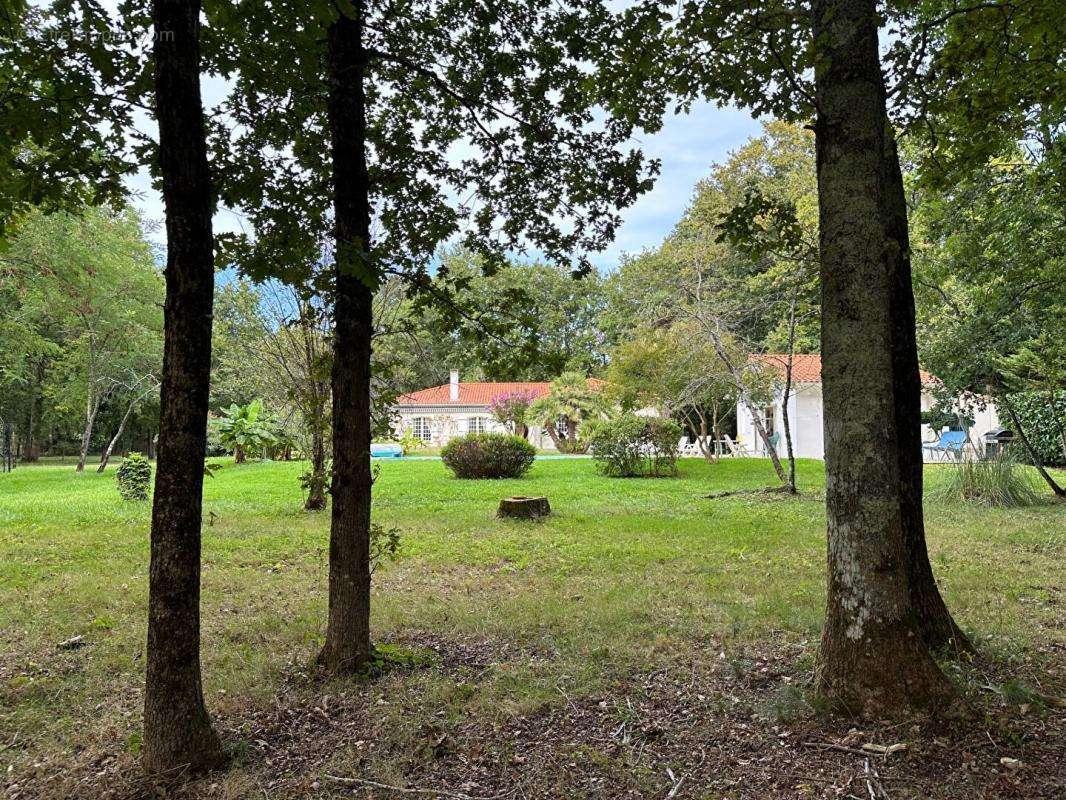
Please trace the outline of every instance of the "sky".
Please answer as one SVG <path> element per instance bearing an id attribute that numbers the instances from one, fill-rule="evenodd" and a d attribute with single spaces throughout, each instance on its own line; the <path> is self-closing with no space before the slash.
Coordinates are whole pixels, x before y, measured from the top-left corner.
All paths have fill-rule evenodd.
<path id="1" fill-rule="evenodd" d="M 712 164 L 720 162 L 750 138 L 759 134 L 762 126 L 745 111 L 730 107 L 720 108 L 708 103 L 696 103 L 688 114 L 668 117 L 658 133 L 637 138 L 633 142 L 649 158 L 658 158 L 661 162 L 661 171 L 653 189 L 622 213 L 623 222 L 612 245 L 602 253 L 591 254 L 591 261 L 605 273 L 619 266 L 623 253 L 635 254 L 658 245 L 671 230 L 690 201 L 697 181 L 708 175 Z M 163 210 L 161 197 L 153 190 L 147 173 L 142 171 L 128 181 L 134 193 L 133 203 L 150 222 L 157 222 L 149 236 L 159 245 L 164 245 Z M 218 211 L 215 220 L 215 232 L 239 231 L 248 227 L 237 213 L 223 208 Z M 225 88 L 208 79 L 204 85 L 204 102 L 207 107 L 221 99 Z"/>

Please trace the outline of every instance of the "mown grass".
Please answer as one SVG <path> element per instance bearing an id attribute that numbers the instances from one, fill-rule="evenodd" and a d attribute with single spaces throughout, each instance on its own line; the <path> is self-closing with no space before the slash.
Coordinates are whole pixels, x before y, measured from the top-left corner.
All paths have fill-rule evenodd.
<path id="1" fill-rule="evenodd" d="M 559 700 L 560 680 L 571 694 L 590 690 L 607 675 L 670 659 L 700 643 L 785 640 L 814 650 L 824 603 L 824 479 L 820 462 L 799 463 L 800 499 L 750 496 L 704 499 L 710 492 L 770 485 L 773 473 L 763 460 L 681 461 L 680 478 L 628 480 L 601 477 L 588 459 L 538 461 L 523 480 L 458 481 L 437 461 L 383 462 L 375 490 L 375 519 L 402 530 L 402 556 L 375 575 L 374 635 L 383 640 L 420 630 L 455 638 L 488 637 L 548 655 L 533 665 L 494 671 L 474 696 L 460 701 L 499 713 Z M 136 747 L 144 649 L 150 504 L 123 502 L 115 489 L 113 473 L 76 475 L 68 464 L 21 468 L 0 478 L 0 741 L 21 743 L 0 752 L 0 764 L 39 752 L 126 741 Z M 213 711 L 223 712 L 273 695 L 287 674 L 306 669 L 321 642 L 325 616 L 328 515 L 302 512 L 297 463 L 226 464 L 204 483 L 203 622 L 205 694 Z M 989 650 L 1006 656 L 1065 644 L 1061 606 L 1066 506 L 1049 503 L 1021 509 L 989 509 L 935 499 L 934 489 L 948 474 L 931 467 L 927 519 L 931 559 L 958 620 Z M 555 515 L 538 524 L 496 520 L 494 513 L 499 497 L 518 493 L 548 495 Z M 55 644 L 80 634 L 88 646 L 59 652 Z"/>

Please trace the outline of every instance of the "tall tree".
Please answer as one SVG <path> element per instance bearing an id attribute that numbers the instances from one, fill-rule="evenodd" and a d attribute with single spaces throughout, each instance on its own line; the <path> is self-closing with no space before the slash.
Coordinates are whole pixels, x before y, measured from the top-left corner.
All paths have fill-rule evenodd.
<path id="1" fill-rule="evenodd" d="M 78 470 L 83 470 L 99 414 L 126 384 L 157 372 L 161 346 L 159 305 L 162 298 L 162 282 L 139 219 L 130 208 L 85 207 L 48 214 L 36 211 L 23 215 L 0 258 L 0 269 L 12 290 L 11 305 L 0 311 L 0 323 L 9 329 L 10 355 L 4 372 L 19 384 L 10 390 L 27 393 L 25 426 L 31 450 L 47 406 L 72 421 L 81 417 Z"/>
<path id="2" fill-rule="evenodd" d="M 862 294 L 846 281 L 827 288 L 825 278 L 844 268 L 846 255 L 867 259 L 866 275 L 882 282 L 871 284 L 872 314 L 888 317 L 892 296 L 880 290 L 899 274 L 901 266 L 879 250 L 887 247 L 897 255 L 902 247 L 890 234 L 901 227 L 892 221 L 897 202 L 886 194 L 886 161 L 896 157 L 886 141 L 891 135 L 885 100 L 885 82 L 877 52 L 876 5 L 872 2 L 814 3 L 812 15 L 803 3 L 745 3 L 724 8 L 714 3 L 686 4 L 676 19 L 659 4 L 645 3 L 628 12 L 632 24 L 619 34 L 623 51 L 647 56 L 666 29 L 672 57 L 647 59 L 660 65 L 641 74 L 641 93 L 648 98 L 636 113 L 656 112 L 656 100 L 678 92 L 686 102 L 699 94 L 719 100 L 742 102 L 757 111 L 800 122 L 815 117 L 818 170 L 819 229 L 823 306 L 851 290 L 856 301 Z M 821 673 L 826 694 L 843 692 L 844 683 L 832 680 L 833 670 L 853 671 L 862 657 L 861 640 L 833 634 L 840 614 L 859 610 L 852 597 L 839 606 L 843 589 L 876 592 L 877 572 L 855 573 L 856 567 L 897 567 L 908 575 L 906 543 L 923 535 L 913 525 L 922 512 L 913 493 L 900 492 L 901 480 L 916 486 L 913 472 L 921 466 L 899 453 L 895 439 L 881 455 L 893 463 L 871 476 L 870 489 L 888 508 L 879 518 L 842 488 L 857 479 L 848 460 L 829 456 L 828 450 L 857 443 L 858 428 L 831 429 L 843 420 L 829 411 L 831 393 L 841 402 L 840 382 L 850 376 L 866 394 L 883 392 L 888 404 L 881 408 L 865 398 L 851 408 L 851 418 L 872 431 L 889 419 L 896 428 L 895 394 L 901 395 L 900 424 L 911 425 L 909 409 L 916 405 L 917 382 L 907 379 L 914 359 L 908 342 L 891 343 L 894 327 L 865 331 L 868 360 L 851 361 L 839 336 L 847 327 L 847 310 L 837 309 L 832 324 L 823 317 L 823 389 L 825 393 L 830 551 L 830 597 Z M 851 689 L 859 707 L 922 705 L 943 701 L 945 684 L 928 655 L 921 655 L 927 636 L 917 634 L 920 622 L 911 609 L 920 601 L 910 595 L 920 584 L 903 580 L 889 600 L 900 626 L 910 626 L 921 647 L 900 651 L 897 655 L 925 673 L 925 686 L 903 684 L 886 672 L 871 671 Z M 879 554 L 854 541 L 843 551 L 847 535 L 859 535 L 848 523 L 849 515 L 888 526 L 887 551 Z M 849 136 L 867 142 L 872 125 L 878 129 L 877 162 L 865 161 L 849 145 Z M 634 77 L 608 65 L 611 88 L 627 98 L 634 92 Z M 860 183 L 877 192 L 853 207 L 840 200 Z M 886 653 L 903 640 L 886 631 Z M 832 98 L 838 104 L 829 120 L 825 104 Z M 872 373 L 877 368 L 888 372 L 888 383 Z M 854 93 L 854 109 L 839 98 Z M 898 347 L 898 357 L 877 362 Z M 830 194 L 836 195 L 831 210 L 824 206 Z M 918 550 L 913 557 L 924 565 L 924 553 Z M 849 234 L 845 219 L 856 221 Z M 905 538 L 902 524 L 913 526 Z M 858 26 L 851 36 L 843 28 Z M 923 569 L 913 573 L 932 577 Z M 925 588 L 937 591 L 931 580 Z"/>
<path id="3" fill-rule="evenodd" d="M 155 115 L 159 128 L 158 167 L 166 213 L 167 253 L 159 443 L 152 518 L 142 764 L 147 773 L 165 777 L 217 767 L 225 758 L 219 738 L 214 732 L 204 703 L 201 680 L 200 643 L 201 510 L 210 376 L 214 270 L 212 224 L 213 194 L 208 163 L 200 85 L 199 0 L 154 0 L 152 11 L 154 38 Z"/>
<path id="4" fill-rule="evenodd" d="M 326 640 L 319 660 L 332 672 L 362 670 L 371 656 L 370 629 L 370 527 L 372 475 L 370 461 L 371 422 L 370 403 L 371 344 L 373 329 L 373 295 L 381 276 L 371 261 L 371 220 L 369 176 L 366 157 L 367 136 L 365 72 L 368 60 L 364 38 L 365 11 L 362 2 L 355 2 L 350 15 L 342 13 L 327 29 L 329 90 L 327 103 L 332 161 L 332 187 L 335 233 L 334 322 L 334 356 L 332 373 L 334 466 L 331 493 L 333 498 L 329 557 L 329 611 Z"/>
<path id="5" fill-rule="evenodd" d="M 878 54 L 877 16 L 873 0 L 815 0 L 812 34 L 818 44 L 815 87 L 822 295 L 822 336 L 829 565 L 827 615 L 818 659 L 817 678 L 821 692 L 843 707 L 871 713 L 940 706 L 953 694 L 950 684 L 932 659 L 919 634 L 908 579 L 904 525 L 906 477 L 902 475 L 896 411 L 892 309 L 899 247 L 886 195 L 892 188 L 885 179 L 887 118 L 884 86 Z"/>
<path id="6" fill-rule="evenodd" d="M 450 238 L 479 256 L 488 272 L 499 268 L 510 253 L 536 246 L 547 261 L 568 265 L 574 252 L 603 247 L 619 222 L 617 211 L 649 186 L 640 153 L 625 150 L 632 125 L 596 117 L 587 67 L 598 39 L 584 34 L 604 30 L 609 16 L 597 0 L 552 6 L 417 3 L 402 7 L 342 2 L 307 19 L 304 10 L 251 1 L 216 10 L 220 18 L 239 13 L 242 25 L 235 39 L 216 43 L 217 69 L 236 78 L 225 109 L 236 127 L 219 133 L 225 200 L 245 211 L 256 225 L 256 238 L 227 241 L 228 251 L 249 275 L 301 282 L 319 273 L 324 251 L 333 266 L 320 284 L 332 301 L 334 331 L 333 396 L 334 456 L 330 612 L 322 663 L 333 672 L 363 670 L 369 655 L 369 443 L 373 291 L 388 277 L 401 277 L 412 295 L 440 298 L 448 277 L 443 267 L 431 276 L 432 255 Z M 590 269 L 586 258 L 575 258 L 578 272 Z M 320 139 L 328 131 L 332 146 L 325 152 Z M 476 155 L 455 158 L 457 148 Z"/>

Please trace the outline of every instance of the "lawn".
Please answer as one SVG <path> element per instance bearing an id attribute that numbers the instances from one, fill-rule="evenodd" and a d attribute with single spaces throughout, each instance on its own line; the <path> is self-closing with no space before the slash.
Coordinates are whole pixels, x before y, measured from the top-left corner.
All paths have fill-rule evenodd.
<path id="1" fill-rule="evenodd" d="M 457 481 L 435 460 L 383 462 L 375 488 L 375 519 L 402 532 L 401 556 L 375 573 L 373 628 L 376 641 L 393 643 L 415 663 L 360 686 L 323 682 L 311 666 L 324 629 L 328 515 L 302 512 L 297 463 L 225 464 L 204 482 L 203 663 L 206 701 L 235 750 L 236 767 L 209 792 L 230 797 L 352 796 L 353 786 L 324 776 L 369 775 L 384 783 L 463 786 L 456 775 L 479 776 L 470 742 L 494 737 L 510 724 L 525 732 L 561 713 L 577 731 L 636 684 L 645 700 L 663 695 L 662 676 L 691 675 L 690 688 L 707 679 L 696 717 L 726 725 L 743 708 L 760 721 L 744 735 L 808 713 L 800 689 L 813 661 L 824 602 L 824 518 L 821 463 L 800 462 L 801 499 L 755 495 L 706 500 L 709 492 L 769 485 L 773 473 L 763 460 L 682 461 L 679 479 L 622 480 L 599 477 L 589 459 L 537 461 L 526 478 L 510 481 Z M 12 796 L 102 796 L 91 776 L 99 773 L 113 792 L 133 791 L 143 673 L 149 505 L 121 501 L 112 473 L 76 475 L 69 465 L 26 466 L 0 478 L 0 764 Z M 1050 503 L 1026 509 L 990 510 L 928 498 L 926 510 L 931 557 L 949 604 L 987 661 L 984 682 L 1034 687 L 1044 694 L 1062 693 L 1065 638 L 1061 601 L 1066 505 Z M 626 789 L 663 797 L 674 780 L 634 746 L 625 753 Z M 500 521 L 493 514 L 501 495 L 547 494 L 555 514 L 540 524 Z M 601 796 L 594 777 L 583 777 L 532 796 Z M 315 714 L 336 719 L 323 731 L 304 729 Z M 580 758 L 619 758 L 588 743 Z M 57 651 L 58 642 L 82 635 L 81 648 Z M 720 797 L 745 796 L 706 782 Z M 942 467 L 928 470 L 932 487 L 943 478 Z M 490 788 L 499 775 L 466 782 Z M 299 742 L 334 741 L 311 752 Z M 340 718 L 351 730 L 332 741 Z M 703 772 L 691 765 L 690 788 Z M 616 775 L 617 762 L 600 771 Z"/>

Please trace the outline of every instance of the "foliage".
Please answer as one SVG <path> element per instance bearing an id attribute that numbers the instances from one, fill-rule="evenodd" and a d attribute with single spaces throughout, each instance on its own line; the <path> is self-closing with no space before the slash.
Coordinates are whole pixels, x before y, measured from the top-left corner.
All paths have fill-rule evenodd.
<path id="1" fill-rule="evenodd" d="M 534 246 L 550 262 L 569 266 L 575 253 L 580 271 L 591 269 L 581 253 L 604 248 L 621 221 L 617 213 L 650 187 L 649 169 L 639 151 L 628 150 L 633 124 L 597 113 L 598 93 L 587 72 L 597 35 L 606 36 L 613 19 L 601 4 L 579 2 L 546 6 L 504 1 L 490 8 L 474 3 L 437 4 L 423 1 L 394 8 L 326 4 L 298 10 L 259 3 L 215 7 L 211 22 L 226 34 L 204 37 L 205 69 L 230 78 L 225 117 L 212 138 L 222 201 L 247 215 L 257 235 L 220 237 L 228 259 L 254 278 L 276 277 L 293 284 L 323 277 L 323 243 L 332 233 L 331 152 L 322 146 L 330 96 L 326 36 L 341 14 L 359 16 L 365 65 L 363 83 L 369 206 L 376 209 L 374 237 L 353 267 L 368 286 L 377 287 L 386 275 L 403 275 L 414 292 L 437 296 L 449 273 L 429 268 L 441 243 L 452 240 L 483 258 L 487 273 L 501 267 L 509 254 Z M 326 251 L 326 262 L 347 254 Z M 452 157 L 461 144 L 465 156 Z"/>
<path id="2" fill-rule="evenodd" d="M 1044 465 L 1066 466 L 1066 389 L 1051 393 L 1028 392 L 1010 395 L 1010 402 L 1022 425 L 1030 442 Z M 1016 452 L 1028 460 L 1028 456 L 1016 441 Z M 1004 424 L 1010 428 L 1010 420 L 1005 420 Z"/>
<path id="3" fill-rule="evenodd" d="M 975 419 L 966 413 L 961 402 L 949 392 L 941 390 L 934 392 L 935 398 L 933 405 L 928 410 L 920 412 L 920 420 L 923 425 L 929 426 L 931 430 L 939 432 L 946 428 L 961 430 L 968 430 L 974 425 Z"/>
<path id="4" fill-rule="evenodd" d="M 517 390 L 497 395 L 490 400 L 489 408 L 494 418 L 500 423 L 508 426 L 512 432 L 518 433 L 527 427 L 530 406 L 535 399 L 535 395 L 531 392 L 523 390 Z"/>
<path id="5" fill-rule="evenodd" d="M 901 127 L 921 144 L 916 160 L 922 183 L 950 192 L 956 182 L 998 157 L 1004 149 L 1023 141 L 1031 151 L 1042 150 L 1058 162 L 1059 186 L 1064 165 L 1062 117 L 1066 102 L 1066 85 L 1061 78 L 1061 61 L 1066 43 L 1059 0 L 1032 0 L 1019 4 L 978 3 L 963 7 L 951 0 L 926 0 L 920 3 L 900 3 L 891 5 L 888 25 L 895 33 L 886 57 L 897 80 L 894 104 Z M 1006 58 L 1012 68 L 1002 69 Z"/>
<path id="6" fill-rule="evenodd" d="M 459 478 L 467 479 L 500 478 L 517 478 L 525 474 L 535 461 L 536 448 L 525 439 L 507 434 L 485 433 L 481 434 L 469 434 L 451 439 L 442 449 L 441 457 L 444 464 Z"/>
<path id="7" fill-rule="evenodd" d="M 1018 507 L 1032 505 L 1040 501 L 1040 494 L 1029 469 L 1020 465 L 1010 454 L 1000 454 L 990 459 L 961 459 L 950 467 L 950 477 L 948 483 L 938 490 L 938 497 L 970 502 L 989 507 Z"/>
<path id="8" fill-rule="evenodd" d="M 441 293 L 451 292 L 451 308 L 429 307 L 426 302 L 411 302 L 411 310 L 418 322 L 396 346 L 421 360 L 417 368 L 424 386 L 440 382 L 435 378 L 454 368 L 470 378 L 501 381 L 522 380 L 549 380 L 568 370 L 595 372 L 604 366 L 607 356 L 597 322 L 606 307 L 605 278 L 595 271 L 583 276 L 574 276 L 569 266 L 538 262 L 525 263 L 511 260 L 486 276 L 483 272 L 487 263 L 466 250 L 447 250 L 441 258 L 443 277 L 437 277 L 434 288 Z"/>
<path id="9" fill-rule="evenodd" d="M 584 446 L 579 439 L 578 430 L 584 420 L 597 418 L 605 414 L 606 404 L 602 392 L 582 374 L 577 372 L 566 372 L 551 382 L 547 394 L 536 399 L 528 408 L 527 417 L 530 421 L 544 426 L 559 452 L 572 453 L 583 451 Z"/>
<path id="10" fill-rule="evenodd" d="M 593 457 L 599 469 L 606 475 L 613 477 L 652 477 L 673 476 L 677 474 L 678 445 L 682 432 L 681 426 L 671 420 L 642 417 L 632 413 L 624 413 L 610 419 L 594 421 L 587 426 L 586 437 L 591 446 Z"/>
<path id="11" fill-rule="evenodd" d="M 675 417 L 700 438 L 700 445 L 705 457 L 714 459 L 714 448 L 703 436 L 721 440 L 721 424 L 733 415 L 737 399 L 737 388 L 733 377 L 706 338 L 691 321 L 685 320 L 668 326 L 634 328 L 629 338 L 614 349 L 607 375 L 608 386 L 606 392 L 624 409 L 655 408 L 661 413 Z"/>
<path id="12" fill-rule="evenodd" d="M 116 479 L 120 495 L 126 500 L 144 500 L 148 498 L 151 482 L 151 467 L 148 459 L 139 453 L 131 452 L 126 455 L 116 472 Z"/>
<path id="13" fill-rule="evenodd" d="M 421 449 L 425 446 L 425 442 L 414 434 L 411 430 L 405 430 L 397 440 L 402 449 L 403 456 L 406 456 Z"/>
<path id="14" fill-rule="evenodd" d="M 1062 374 L 1061 355 L 1066 349 L 1066 284 L 1060 277 L 1066 266 L 1066 242 L 1061 235 L 1062 218 L 1060 190 L 1042 178 L 1042 165 L 1014 146 L 946 191 L 922 190 L 915 220 L 915 275 L 919 344 L 924 365 L 953 392 L 997 395 L 1013 390 L 1061 388 L 1066 377 Z"/>
<path id="15" fill-rule="evenodd" d="M 658 247 L 625 261 L 611 278 L 603 326 L 609 339 L 617 345 L 632 337 L 635 328 L 660 326 L 681 319 L 676 300 L 698 288 L 703 300 L 712 306 L 731 336 L 750 350 L 784 350 L 787 344 L 789 308 L 795 293 L 797 304 L 796 352 L 818 352 L 819 293 L 815 263 L 817 248 L 817 189 L 815 180 L 813 134 L 799 126 L 777 121 L 765 124 L 762 136 L 752 138 L 697 184 L 695 195 L 674 229 Z"/>
<path id="16" fill-rule="evenodd" d="M 397 560 L 399 556 L 401 540 L 401 530 L 396 527 L 385 527 L 373 521 L 370 526 L 370 568 L 372 573 L 385 562 L 391 562 Z"/>
<path id="17" fill-rule="evenodd" d="M 104 206 L 46 214 L 38 210 L 25 214 L 11 230 L 7 246 L 0 254 L 0 416 L 20 421 L 26 451 L 36 451 L 45 440 L 86 452 L 93 446 L 103 448 L 119 425 L 127 405 L 138 405 L 146 386 L 153 386 L 162 358 L 162 316 L 163 282 L 140 218 L 130 209 Z M 128 428 L 140 437 L 150 437 L 154 424 L 150 399 L 139 417 Z"/>
<path id="18" fill-rule="evenodd" d="M 138 61 L 126 48 L 126 40 L 109 19 L 106 10 L 95 4 L 56 2 L 29 3 L 22 0 L 5 0 L 0 11 L 0 95 L 5 99 L 0 108 L 0 248 L 12 222 L 35 206 L 44 213 L 77 208 L 85 203 L 119 202 L 128 192 L 122 180 L 137 168 L 129 157 L 130 141 L 126 134 L 132 127 L 135 103 L 116 102 L 129 79 L 141 70 Z"/>
<path id="19" fill-rule="evenodd" d="M 212 421 L 217 431 L 220 443 L 224 450 L 234 454 L 236 463 L 243 463 L 246 457 L 259 457 L 263 452 L 265 447 L 276 440 L 268 422 L 262 415 L 263 405 L 262 400 L 258 398 L 242 406 L 234 404 L 223 410 L 221 417 Z"/>

